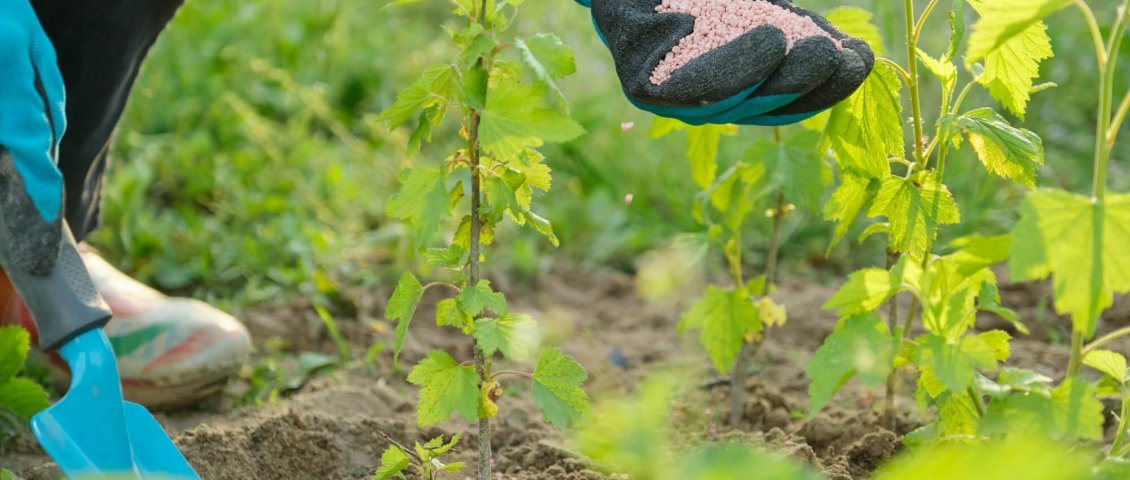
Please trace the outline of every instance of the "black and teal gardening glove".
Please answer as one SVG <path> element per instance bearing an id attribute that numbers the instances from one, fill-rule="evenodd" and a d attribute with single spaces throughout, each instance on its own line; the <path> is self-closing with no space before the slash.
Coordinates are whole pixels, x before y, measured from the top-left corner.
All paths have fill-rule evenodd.
<path id="1" fill-rule="evenodd" d="M 63 184 L 62 176 L 56 165 L 58 146 L 65 129 L 64 84 L 56 62 L 55 52 L 28 0 L 0 0 L 0 213 L 0 248 L 5 250 L 11 264 L 6 266 L 26 274 L 45 275 L 52 271 L 57 259 L 62 232 Z"/>
<path id="2" fill-rule="evenodd" d="M 825 19 L 784 0 L 576 0 L 583 5 L 590 6 L 595 27 L 610 50 L 625 94 L 635 106 L 659 115 L 678 119 L 690 124 L 725 123 L 774 126 L 796 123 L 822 112 L 850 96 L 862 84 L 874 65 L 874 53 L 864 41 L 847 36 Z"/>

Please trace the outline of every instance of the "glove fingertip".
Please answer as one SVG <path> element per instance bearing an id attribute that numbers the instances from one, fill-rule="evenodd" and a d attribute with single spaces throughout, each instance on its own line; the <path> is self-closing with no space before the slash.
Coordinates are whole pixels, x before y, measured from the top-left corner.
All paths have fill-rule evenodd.
<path id="1" fill-rule="evenodd" d="M 836 72 L 842 62 L 842 51 L 833 40 L 823 36 L 811 36 L 798 41 L 789 53 L 765 83 L 754 94 L 755 96 L 766 95 L 793 94 L 803 95 L 817 88 Z"/>
<path id="2" fill-rule="evenodd" d="M 783 117 L 777 120 L 786 121 L 797 115 L 814 114 L 831 107 L 849 97 L 863 84 L 870 72 L 871 68 L 860 55 L 853 50 L 843 49 L 843 62 L 833 75 L 824 83 L 795 102 L 767 114 L 766 117 Z"/>

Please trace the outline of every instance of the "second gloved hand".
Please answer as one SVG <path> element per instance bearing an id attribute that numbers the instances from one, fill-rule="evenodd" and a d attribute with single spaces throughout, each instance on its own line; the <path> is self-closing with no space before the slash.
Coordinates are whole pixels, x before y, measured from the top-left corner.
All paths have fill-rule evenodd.
<path id="1" fill-rule="evenodd" d="M 16 268 L 30 274 L 41 275 L 51 271 L 57 258 L 62 231 L 63 184 L 61 174 L 56 166 L 58 144 L 65 130 L 64 88 L 53 48 L 28 0 L 0 0 L 0 211 L 0 247 L 7 250 Z"/>
<path id="2" fill-rule="evenodd" d="M 631 102 L 642 109 L 691 124 L 726 123 L 761 125 L 785 125 L 806 119 L 847 98 L 861 85 L 873 67 L 874 55 L 866 42 L 847 36 L 821 17 L 793 5 L 787 0 L 591 0 L 592 15 L 597 31 L 611 51 L 623 89 Z M 587 6 L 590 0 L 577 0 Z"/>

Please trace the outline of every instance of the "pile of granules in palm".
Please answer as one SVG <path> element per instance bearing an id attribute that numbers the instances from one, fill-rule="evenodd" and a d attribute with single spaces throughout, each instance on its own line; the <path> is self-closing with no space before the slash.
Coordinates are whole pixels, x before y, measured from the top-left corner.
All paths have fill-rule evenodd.
<path id="1" fill-rule="evenodd" d="M 787 41 L 787 53 L 798 40 L 812 36 L 832 37 L 809 18 L 762 0 L 663 0 L 655 10 L 660 13 L 684 13 L 696 17 L 693 32 L 682 39 L 660 62 L 650 77 L 652 84 L 659 85 L 668 80 L 674 72 L 705 53 L 729 43 L 743 34 L 762 25 L 773 25 L 783 32 Z"/>

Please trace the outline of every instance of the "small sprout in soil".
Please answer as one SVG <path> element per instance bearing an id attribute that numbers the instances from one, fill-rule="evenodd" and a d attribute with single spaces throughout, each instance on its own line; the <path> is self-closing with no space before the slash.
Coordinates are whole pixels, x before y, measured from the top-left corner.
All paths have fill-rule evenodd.
<path id="1" fill-rule="evenodd" d="M 434 438 L 423 444 L 416 442 L 412 450 L 397 442 L 385 433 L 380 432 L 390 444 L 382 454 L 378 468 L 370 480 L 386 480 L 392 478 L 404 479 L 406 471 L 416 471 L 424 480 L 434 480 L 439 479 L 442 473 L 458 473 L 465 468 L 465 462 L 457 462 L 445 463 L 441 458 L 457 445 L 461 438 L 461 434 L 456 434 L 447 441 L 441 436 Z"/>

